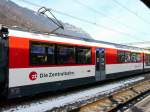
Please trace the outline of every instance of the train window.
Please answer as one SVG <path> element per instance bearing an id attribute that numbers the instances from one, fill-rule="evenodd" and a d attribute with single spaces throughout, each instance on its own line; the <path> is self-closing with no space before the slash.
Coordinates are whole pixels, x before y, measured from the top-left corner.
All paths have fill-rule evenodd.
<path id="1" fill-rule="evenodd" d="M 141 54 L 139 53 L 137 53 L 137 62 L 140 62 L 141 60 Z"/>
<path id="2" fill-rule="evenodd" d="M 140 62 L 141 61 L 141 57 L 140 53 L 138 53 L 132 52 L 131 55 L 131 62 Z"/>
<path id="3" fill-rule="evenodd" d="M 77 63 L 78 64 L 91 64 L 91 49 L 90 48 L 78 47 L 76 49 Z"/>
<path id="4" fill-rule="evenodd" d="M 119 51 L 119 49 L 117 53 L 118 55 L 118 62 L 123 63 L 125 62 L 125 51 Z"/>
<path id="5" fill-rule="evenodd" d="M 131 60 L 131 56 L 130 55 L 131 53 L 127 51 L 125 53 L 125 62 L 130 62 Z"/>
<path id="6" fill-rule="evenodd" d="M 47 58 L 47 63 L 50 64 L 55 64 L 55 52 L 54 54 L 55 45 L 54 44 L 50 44 L 52 45 L 48 45 L 46 48 Z"/>
<path id="7" fill-rule="evenodd" d="M 77 47 L 66 45 L 61 45 L 45 43 L 35 42 L 31 42 L 30 45 L 30 64 L 33 65 L 41 65 L 58 64 L 91 64 L 92 59 L 91 54 L 91 48 L 81 47 Z"/>
<path id="8" fill-rule="evenodd" d="M 146 66 L 150 66 L 150 54 L 146 54 L 145 57 L 145 62 Z"/>
<path id="9" fill-rule="evenodd" d="M 45 50 L 46 51 L 44 46 L 38 45 L 32 45 L 31 49 L 31 53 L 38 54 L 45 54 Z"/>
<path id="10" fill-rule="evenodd" d="M 137 53 L 132 52 L 131 55 L 131 62 L 137 62 Z"/>
<path id="11" fill-rule="evenodd" d="M 54 44 L 42 43 L 36 42 L 32 42 L 30 48 L 30 63 L 34 65 L 47 64 L 54 64 L 55 60 L 54 62 L 55 59 L 54 58 L 54 49 L 55 45 Z"/>
<path id="12" fill-rule="evenodd" d="M 57 48 L 57 63 L 60 64 L 75 64 L 76 63 L 75 58 L 75 47 L 71 46 L 63 45 L 58 45 Z"/>

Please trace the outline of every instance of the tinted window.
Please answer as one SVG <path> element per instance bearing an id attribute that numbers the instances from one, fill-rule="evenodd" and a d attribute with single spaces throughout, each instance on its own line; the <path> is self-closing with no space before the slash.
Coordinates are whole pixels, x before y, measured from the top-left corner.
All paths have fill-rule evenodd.
<path id="1" fill-rule="evenodd" d="M 130 55 L 131 53 L 126 51 L 125 54 L 125 62 L 131 62 L 131 56 Z"/>
<path id="2" fill-rule="evenodd" d="M 122 63 L 125 62 L 125 51 L 118 51 L 118 62 Z"/>
<path id="3" fill-rule="evenodd" d="M 46 64 L 54 64 L 55 60 L 54 62 L 55 58 L 54 60 L 54 48 L 55 48 L 54 44 L 42 43 L 32 42 L 30 48 L 31 49 L 30 52 L 30 58 L 31 64 L 35 65 Z"/>
<path id="4" fill-rule="evenodd" d="M 140 53 L 131 52 L 127 51 L 118 51 L 118 62 L 124 63 L 125 62 L 140 62 L 141 61 L 141 57 Z"/>
<path id="5" fill-rule="evenodd" d="M 142 60 L 141 55 L 140 53 L 137 53 L 137 62 L 141 62 L 141 58 Z"/>
<path id="6" fill-rule="evenodd" d="M 100 55 L 99 51 L 96 51 L 96 70 L 99 71 L 100 69 Z"/>
<path id="7" fill-rule="evenodd" d="M 82 47 L 78 47 L 66 45 L 60 45 L 47 43 L 35 42 L 31 42 L 30 45 L 30 64 L 33 65 L 43 65 L 56 64 L 60 65 L 58 64 L 91 64 L 91 48 Z"/>
<path id="8" fill-rule="evenodd" d="M 131 62 L 137 62 L 137 54 L 132 52 L 131 55 Z"/>
<path id="9" fill-rule="evenodd" d="M 145 62 L 146 66 L 150 66 L 150 54 L 146 54 L 145 57 Z"/>
<path id="10" fill-rule="evenodd" d="M 58 64 L 75 64 L 75 47 L 71 46 L 62 45 L 58 45 L 57 48 L 57 60 Z"/>
<path id="11" fill-rule="evenodd" d="M 76 49 L 77 60 L 77 64 L 91 64 L 91 49 L 90 48 L 78 47 Z"/>
<path id="12" fill-rule="evenodd" d="M 45 46 L 39 45 L 33 45 L 32 43 L 31 52 L 31 53 L 38 54 L 45 54 L 46 53 Z"/>
<path id="13" fill-rule="evenodd" d="M 141 61 L 141 57 L 140 53 L 138 53 L 132 52 L 131 55 L 131 62 L 140 62 Z"/>

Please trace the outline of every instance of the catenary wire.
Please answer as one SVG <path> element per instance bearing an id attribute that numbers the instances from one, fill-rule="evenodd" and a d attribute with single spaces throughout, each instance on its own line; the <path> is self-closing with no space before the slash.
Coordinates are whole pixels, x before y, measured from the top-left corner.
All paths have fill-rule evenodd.
<path id="1" fill-rule="evenodd" d="M 105 17 L 110 20 L 110 21 L 115 22 L 120 24 L 128 29 L 132 30 L 137 32 L 136 29 L 137 31 L 137 29 L 126 24 L 122 22 L 117 20 L 117 18 L 112 17 L 108 17 L 106 13 L 105 15 L 105 12 L 100 11 L 92 7 L 88 6 L 88 5 L 77 0 L 71 0 L 74 2 L 84 7 L 97 14 L 101 16 Z M 143 35 L 144 34 L 149 34 L 146 32 L 140 32 L 138 31 L 138 33 Z"/>
<path id="2" fill-rule="evenodd" d="M 131 39 L 132 37 L 132 39 L 135 38 L 135 35 L 128 33 L 117 30 L 103 25 L 101 24 L 99 24 L 95 22 L 91 21 L 81 18 L 68 14 L 54 9 L 50 8 L 50 10 L 61 15 L 66 16 L 79 21 L 93 25 L 97 27 L 102 28 L 106 30 L 113 31 L 111 32 L 116 32 L 122 35 L 126 36 Z M 29 4 L 38 8 L 42 7 L 42 5 L 39 5 L 29 1 L 25 0 L 20 0 L 23 2 Z M 140 39 L 141 41 L 145 41 L 146 40 Z"/>
<path id="3" fill-rule="evenodd" d="M 135 16 L 139 19 L 146 24 L 149 24 L 150 26 L 150 22 L 142 17 L 140 16 L 136 13 L 127 7 L 116 0 L 113 0 L 114 2 L 115 3 L 130 13 Z"/>

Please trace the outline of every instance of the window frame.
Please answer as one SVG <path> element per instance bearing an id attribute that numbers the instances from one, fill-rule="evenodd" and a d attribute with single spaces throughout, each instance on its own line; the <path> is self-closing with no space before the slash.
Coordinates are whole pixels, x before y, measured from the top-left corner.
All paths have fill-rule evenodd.
<path id="1" fill-rule="evenodd" d="M 57 44 L 56 46 L 58 47 L 55 49 L 57 53 L 56 52 L 57 56 L 56 54 L 57 65 L 63 65 L 76 64 L 76 56 L 75 52 L 76 54 L 75 47 L 75 46 L 64 44 Z M 60 63 L 57 59 L 61 58 L 59 56 L 59 47 L 58 49 L 59 46 L 68 47 L 69 48 L 73 48 L 73 51 L 74 55 L 72 56 L 74 60 L 74 62 Z M 68 56 L 68 58 L 69 58 L 69 57 Z M 69 61 L 69 60 L 68 59 L 68 61 Z"/>
<path id="2" fill-rule="evenodd" d="M 137 63 L 141 62 L 142 59 L 141 54 L 142 53 L 137 52 L 127 51 L 121 50 L 117 50 L 117 59 L 120 64 L 121 63 Z M 121 60 L 119 58 L 119 54 L 118 53 L 120 52 L 124 52 L 124 62 L 123 60 L 122 62 L 118 60 Z M 130 61 L 125 61 L 126 59 L 126 53 L 130 53 Z M 132 55 L 135 54 L 136 55 L 135 58 L 136 61 L 133 61 L 132 59 Z M 138 56 L 140 56 L 140 59 L 138 61 Z"/>
<path id="3" fill-rule="evenodd" d="M 130 63 L 131 61 L 131 53 L 133 53 L 129 51 L 125 51 L 125 63 Z M 126 59 L 126 56 L 128 58 L 129 55 L 129 59 L 130 60 Z"/>
<path id="4" fill-rule="evenodd" d="M 117 50 L 117 59 L 119 63 L 125 63 L 125 51 L 121 50 Z M 122 53 L 121 54 L 124 54 L 122 55 L 124 59 L 123 60 L 122 62 L 121 59 L 120 55 L 121 57 L 120 53 L 120 52 L 124 52 Z"/>
<path id="5" fill-rule="evenodd" d="M 29 52 L 30 56 L 29 55 L 30 60 L 29 58 L 30 62 L 28 63 L 32 66 L 40 66 L 43 65 L 41 66 L 46 65 L 54 65 L 55 64 L 55 44 L 53 43 L 42 42 L 36 41 L 30 41 L 30 48 Z M 32 59 L 32 56 L 35 54 L 39 54 L 40 57 L 40 54 L 41 53 L 33 53 L 31 52 L 32 46 L 32 45 L 36 45 L 37 44 L 38 46 L 38 43 L 40 47 L 41 46 L 45 44 L 46 45 L 50 45 L 46 47 L 45 50 L 45 54 L 43 54 L 43 57 L 45 55 L 47 59 L 47 61 L 44 63 L 34 63 Z M 53 60 L 54 58 L 53 62 L 54 61 L 53 63 L 51 63 L 48 61 L 48 48 L 49 46 L 53 46 L 54 48 L 54 52 L 53 57 L 54 55 Z M 42 56 L 42 52 L 41 54 Z"/>
<path id="6" fill-rule="evenodd" d="M 76 63 L 78 64 L 82 64 L 84 65 L 88 64 L 92 64 L 92 49 L 89 47 L 76 47 Z M 77 54 L 79 48 L 80 49 L 81 48 L 85 49 L 89 49 L 90 51 L 90 59 L 89 63 L 78 63 L 78 52 Z"/>
<path id="7" fill-rule="evenodd" d="M 145 54 L 145 66 L 150 66 L 150 54 Z M 148 62 L 148 63 L 147 64 L 147 62 Z"/>
<path id="8" fill-rule="evenodd" d="M 67 44 L 55 43 L 39 41 L 32 40 L 30 41 L 29 42 L 29 65 L 32 66 L 44 66 L 42 67 L 47 66 L 71 66 L 76 65 L 74 66 L 85 65 L 91 65 L 93 64 L 92 59 L 93 61 L 92 56 L 93 58 L 92 51 L 92 47 L 90 46 L 82 46 L 71 44 Z M 49 63 L 43 63 L 45 64 L 39 63 L 33 63 L 32 59 L 32 55 L 31 50 L 32 45 L 36 45 L 37 44 L 41 44 L 41 45 L 43 44 L 54 45 L 54 55 L 53 53 L 54 57 L 54 62 L 53 64 Z M 62 64 L 58 62 L 58 46 L 62 46 L 73 47 L 74 49 L 74 55 L 75 63 L 62 63 Z M 89 60 L 90 58 L 90 63 L 83 63 L 85 64 L 81 63 L 77 63 L 77 57 L 78 59 L 77 54 L 77 48 L 82 48 L 91 50 L 90 51 L 90 56 Z M 47 57 L 48 55 L 48 50 L 47 52 Z"/>

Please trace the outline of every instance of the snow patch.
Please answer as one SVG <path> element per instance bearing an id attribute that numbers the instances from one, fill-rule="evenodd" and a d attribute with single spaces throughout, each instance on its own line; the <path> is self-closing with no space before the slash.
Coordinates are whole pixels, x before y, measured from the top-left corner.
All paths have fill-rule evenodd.
<path id="1" fill-rule="evenodd" d="M 6 110 L 2 110 L 5 112 L 9 112 L 13 111 L 18 112 L 41 112 L 50 110 L 56 107 L 60 107 L 68 104 L 73 104 L 73 103 L 82 101 L 88 99 L 93 98 L 95 96 L 101 95 L 105 93 L 109 93 L 117 89 L 126 85 L 137 81 L 142 80 L 145 78 L 143 77 L 137 77 L 139 78 L 135 78 L 122 81 L 116 83 L 110 84 L 105 85 L 92 88 L 82 91 L 77 92 L 70 94 L 58 97 L 56 97 L 48 99 L 45 100 L 32 103 L 23 105 L 24 106 L 20 105 L 19 106 Z"/>

